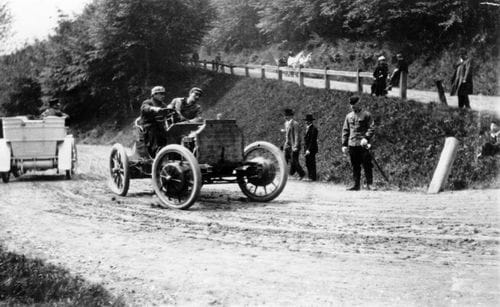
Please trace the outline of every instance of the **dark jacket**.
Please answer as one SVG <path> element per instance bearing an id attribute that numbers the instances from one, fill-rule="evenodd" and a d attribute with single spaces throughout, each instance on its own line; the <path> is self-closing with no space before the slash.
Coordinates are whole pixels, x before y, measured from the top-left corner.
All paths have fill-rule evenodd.
<path id="1" fill-rule="evenodd" d="M 357 114 L 354 112 L 349 113 L 346 117 L 343 125 L 342 134 L 342 146 L 360 146 L 361 139 L 366 138 L 369 142 L 374 133 L 374 122 L 372 117 L 370 113 L 362 110 Z"/>
<path id="2" fill-rule="evenodd" d="M 472 64 L 470 58 L 464 61 L 456 64 L 454 73 L 453 73 L 451 81 L 451 89 L 450 94 L 451 96 L 456 95 L 462 96 L 463 95 L 468 95 L 472 94 L 473 90 L 472 71 Z"/>
<path id="3" fill-rule="evenodd" d="M 149 125 L 161 123 L 164 121 L 164 116 L 161 114 L 155 111 L 152 107 L 156 107 L 165 108 L 168 106 L 167 105 L 158 101 L 157 101 L 152 98 L 151 98 L 144 101 L 141 106 L 141 124 L 146 126 Z"/>
<path id="4" fill-rule="evenodd" d="M 316 154 L 318 151 L 318 146 L 317 142 L 318 130 L 315 126 L 311 124 L 310 126 L 306 128 L 306 132 L 304 138 L 304 151 L 310 150 L 308 151 L 312 154 Z"/>

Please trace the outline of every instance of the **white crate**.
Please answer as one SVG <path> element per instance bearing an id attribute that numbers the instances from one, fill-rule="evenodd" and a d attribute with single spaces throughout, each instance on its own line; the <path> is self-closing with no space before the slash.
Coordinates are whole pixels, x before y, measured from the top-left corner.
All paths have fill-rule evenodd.
<path id="1" fill-rule="evenodd" d="M 9 141 L 53 141 L 64 140 L 66 135 L 65 120 L 63 117 L 51 116 L 41 120 L 30 120 L 23 116 L 19 116 L 15 117 L 3 117 L 2 120 L 3 137 Z"/>

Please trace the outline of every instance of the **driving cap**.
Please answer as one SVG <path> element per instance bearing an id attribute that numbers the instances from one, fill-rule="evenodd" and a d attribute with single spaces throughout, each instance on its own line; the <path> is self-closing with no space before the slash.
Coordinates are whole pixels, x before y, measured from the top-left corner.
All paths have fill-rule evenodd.
<path id="1" fill-rule="evenodd" d="M 197 93 L 200 97 L 203 93 L 202 89 L 201 89 L 197 87 L 193 87 L 189 92 L 189 94 L 193 93 Z"/>
<path id="2" fill-rule="evenodd" d="M 151 95 L 153 95 L 159 93 L 165 93 L 165 88 L 162 86 L 156 86 L 154 87 L 153 87 L 151 91 Z"/>
<path id="3" fill-rule="evenodd" d="M 287 109 L 284 109 L 284 115 L 287 116 L 293 116 L 294 114 L 293 110 L 289 108 L 285 108 Z"/>
<path id="4" fill-rule="evenodd" d="M 352 105 L 356 104 L 359 100 L 359 97 L 357 96 L 353 96 L 349 98 L 349 104 Z"/>

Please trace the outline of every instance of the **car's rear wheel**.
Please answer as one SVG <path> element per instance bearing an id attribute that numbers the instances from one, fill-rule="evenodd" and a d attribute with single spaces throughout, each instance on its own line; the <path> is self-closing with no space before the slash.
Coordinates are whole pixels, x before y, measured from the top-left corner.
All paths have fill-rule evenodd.
<path id="1" fill-rule="evenodd" d="M 197 199 L 201 190 L 202 182 L 201 171 L 197 161 L 193 154 L 186 148 L 180 145 L 174 144 L 165 147 L 157 153 L 152 166 L 152 176 L 153 186 L 156 194 L 164 206 L 176 209 L 187 209 L 193 205 Z"/>
<path id="2" fill-rule="evenodd" d="M 72 178 L 75 173 L 76 169 L 77 157 L 77 153 L 76 146 L 74 143 L 74 139 L 72 142 L 71 161 L 71 168 L 70 170 L 66 170 L 66 174 L 65 176 L 68 180 Z"/>
<path id="3" fill-rule="evenodd" d="M 266 202 L 272 200 L 280 195 L 286 184 L 288 175 L 285 158 L 280 150 L 273 144 L 266 142 L 256 142 L 247 146 L 244 151 L 244 165 L 247 166 L 245 171 L 238 176 L 238 183 L 241 190 L 249 199 L 253 201 Z"/>
<path id="4" fill-rule="evenodd" d="M 121 196 L 125 196 L 128 192 L 130 180 L 129 165 L 129 160 L 125 150 L 122 145 L 117 143 L 112 147 L 109 159 L 109 166 L 110 176 L 109 185 L 112 191 L 117 194 Z"/>

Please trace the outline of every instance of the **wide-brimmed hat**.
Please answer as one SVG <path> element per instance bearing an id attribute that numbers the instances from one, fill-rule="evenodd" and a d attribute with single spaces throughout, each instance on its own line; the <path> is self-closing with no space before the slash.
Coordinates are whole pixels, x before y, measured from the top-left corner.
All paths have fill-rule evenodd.
<path id="1" fill-rule="evenodd" d="M 284 115 L 287 116 L 293 116 L 294 114 L 293 110 L 289 108 L 285 108 L 287 109 L 284 109 Z"/>
<path id="2" fill-rule="evenodd" d="M 305 118 L 303 119 L 306 121 L 313 121 L 314 119 L 312 114 L 307 114 Z"/>
<path id="3" fill-rule="evenodd" d="M 352 105 L 356 104 L 359 100 L 359 97 L 357 96 L 353 96 L 349 98 L 349 104 Z"/>

